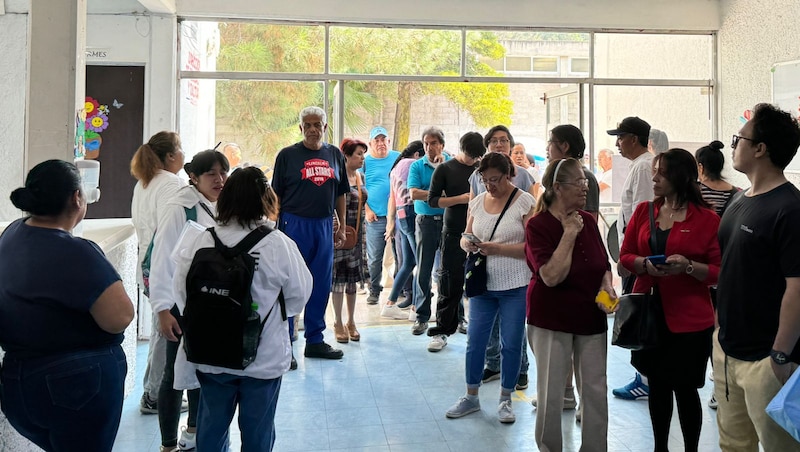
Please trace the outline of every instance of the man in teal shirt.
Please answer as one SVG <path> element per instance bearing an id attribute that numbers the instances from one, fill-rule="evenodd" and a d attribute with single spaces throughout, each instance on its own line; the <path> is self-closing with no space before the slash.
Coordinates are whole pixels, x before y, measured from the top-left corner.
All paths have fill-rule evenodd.
<path id="1" fill-rule="evenodd" d="M 436 252 L 439 247 L 443 224 L 444 208 L 432 208 L 427 204 L 428 193 L 433 173 L 437 166 L 450 158 L 448 154 L 443 152 L 445 142 L 443 130 L 435 127 L 429 127 L 422 133 L 422 140 L 426 153 L 424 157 L 417 160 L 409 168 L 409 173 L 407 185 L 411 197 L 414 201 L 414 207 L 416 215 L 416 239 L 417 271 L 414 278 L 413 291 L 414 302 L 417 318 L 412 328 L 412 334 L 420 335 L 426 332 L 431 314 L 431 275 Z"/>
<path id="2" fill-rule="evenodd" d="M 387 130 L 381 126 L 376 126 L 370 131 L 369 150 L 365 158 L 362 170 L 365 176 L 365 184 L 368 194 L 365 210 L 365 222 L 367 257 L 370 280 L 369 293 L 367 300 L 367 304 L 377 304 L 383 287 L 381 286 L 383 258 L 386 245 L 385 235 L 387 223 L 387 212 L 390 189 L 389 173 L 400 152 L 389 149 L 390 143 Z"/>

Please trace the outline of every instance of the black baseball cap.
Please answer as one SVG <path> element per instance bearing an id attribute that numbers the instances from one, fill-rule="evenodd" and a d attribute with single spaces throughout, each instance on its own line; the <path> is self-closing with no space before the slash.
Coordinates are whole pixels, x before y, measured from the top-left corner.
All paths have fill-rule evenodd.
<path id="1" fill-rule="evenodd" d="M 651 127 L 647 122 L 637 117 L 625 117 L 618 125 L 616 129 L 607 130 L 608 135 L 620 135 L 628 133 L 633 134 L 639 137 L 644 137 L 645 139 L 649 139 L 649 134 Z"/>

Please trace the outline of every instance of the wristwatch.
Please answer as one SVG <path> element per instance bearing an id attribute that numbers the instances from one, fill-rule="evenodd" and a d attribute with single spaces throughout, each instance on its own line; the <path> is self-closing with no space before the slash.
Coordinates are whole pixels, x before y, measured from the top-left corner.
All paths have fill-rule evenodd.
<path id="1" fill-rule="evenodd" d="M 789 362 L 789 359 L 787 355 L 783 352 L 776 350 L 772 349 L 770 352 L 770 356 L 775 363 L 779 365 L 783 365 Z"/>
<path id="2" fill-rule="evenodd" d="M 690 275 L 691 274 L 693 273 L 694 269 L 692 261 L 689 258 L 689 263 L 685 270 L 685 273 Z"/>

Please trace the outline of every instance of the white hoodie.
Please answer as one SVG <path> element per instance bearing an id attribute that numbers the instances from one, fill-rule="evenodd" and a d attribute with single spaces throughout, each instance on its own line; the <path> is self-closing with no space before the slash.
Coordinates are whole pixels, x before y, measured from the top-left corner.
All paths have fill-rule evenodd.
<path id="1" fill-rule="evenodd" d="M 279 230 L 274 230 L 254 246 L 250 251 L 257 263 L 251 290 L 252 298 L 262 319 L 272 310 L 264 326 L 255 361 L 243 370 L 232 369 L 213 366 L 188 364 L 205 373 L 218 374 L 222 373 L 262 379 L 273 379 L 279 377 L 289 370 L 291 351 L 287 321 L 283 320 L 277 300 L 279 292 L 283 289 L 287 316 L 295 316 L 301 312 L 311 294 L 312 276 L 294 241 Z M 186 296 L 186 277 L 196 250 L 215 246 L 211 233 L 204 232 L 191 243 L 180 243 L 178 247 L 180 251 L 175 254 L 178 260 L 174 281 L 174 288 L 179 309 L 184 312 Z M 224 226 L 216 226 L 215 230 L 221 242 L 230 247 L 235 246 L 253 229 L 244 229 L 237 222 Z M 181 346 L 176 363 L 176 388 L 180 363 L 185 360 L 185 352 Z M 269 222 L 270 228 L 275 225 Z"/>

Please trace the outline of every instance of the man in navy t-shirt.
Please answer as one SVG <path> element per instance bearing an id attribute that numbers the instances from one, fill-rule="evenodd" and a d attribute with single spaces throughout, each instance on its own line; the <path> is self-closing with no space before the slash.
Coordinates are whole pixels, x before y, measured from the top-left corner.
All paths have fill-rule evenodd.
<path id="1" fill-rule="evenodd" d="M 320 107 L 307 107 L 300 112 L 300 130 L 303 134 L 303 141 L 282 149 L 277 155 L 273 176 L 272 186 L 280 201 L 279 229 L 295 241 L 313 277 L 313 287 L 311 295 L 306 305 L 304 318 L 306 345 L 304 356 L 331 359 L 340 359 L 344 353 L 323 342 L 324 320 L 332 280 L 333 250 L 334 241 L 345 241 L 344 228 L 338 228 L 334 238 L 333 225 L 334 207 L 340 224 L 345 224 L 345 214 L 346 210 L 344 194 L 350 191 L 343 155 L 337 147 L 322 142 L 327 128 L 326 113 Z M 293 321 L 290 321 L 290 328 L 293 335 Z"/>

